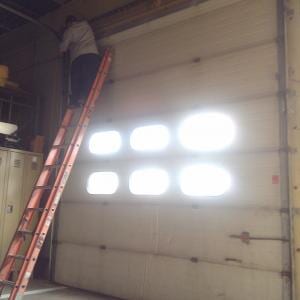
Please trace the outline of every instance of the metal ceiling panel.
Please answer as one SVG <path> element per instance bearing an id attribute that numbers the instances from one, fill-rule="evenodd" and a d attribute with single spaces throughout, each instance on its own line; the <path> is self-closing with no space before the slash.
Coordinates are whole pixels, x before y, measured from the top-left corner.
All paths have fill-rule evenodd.
<path id="1" fill-rule="evenodd" d="M 67 1 L 63 1 L 43 0 L 44 1 L 36 0 L 1 0 L 0 3 L 4 4 L 16 10 L 33 18 L 37 19 L 50 12 L 57 9 Z M 15 29 L 29 22 L 20 17 L 4 9 L 0 8 L 0 35 L 6 33 Z"/>

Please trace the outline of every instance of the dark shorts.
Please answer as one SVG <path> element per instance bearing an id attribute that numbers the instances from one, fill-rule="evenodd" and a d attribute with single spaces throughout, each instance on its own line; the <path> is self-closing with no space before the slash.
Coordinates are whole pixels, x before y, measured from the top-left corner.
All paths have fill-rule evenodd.
<path id="1" fill-rule="evenodd" d="M 85 102 L 88 96 L 90 90 L 96 77 L 100 62 L 100 57 L 96 54 L 86 54 L 78 57 L 72 62 L 71 71 L 71 93 L 72 91 L 71 100 L 71 104 L 76 104 Z"/>

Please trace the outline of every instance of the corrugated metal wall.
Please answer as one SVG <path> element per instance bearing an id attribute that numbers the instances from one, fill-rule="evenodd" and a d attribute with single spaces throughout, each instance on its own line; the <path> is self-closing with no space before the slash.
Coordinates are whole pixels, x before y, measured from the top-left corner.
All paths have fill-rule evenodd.
<path id="1" fill-rule="evenodd" d="M 114 36 L 103 42 L 114 44 L 115 58 L 111 76 L 113 83 L 107 84 L 76 166 L 66 190 L 60 211 L 55 278 L 58 282 L 127 299 L 174 300 L 190 299 L 273 300 L 289 299 L 289 279 L 281 272 L 288 271 L 287 219 L 285 213 L 288 204 L 281 199 L 280 166 L 279 118 L 278 86 L 276 0 L 212 1 L 202 4 Z M 224 113 L 230 116 L 237 126 L 237 135 L 231 147 L 223 152 L 197 155 L 182 150 L 176 141 L 178 124 L 186 116 L 202 110 L 211 110 Z M 231 173 L 233 184 L 231 190 L 222 196 L 212 199 L 190 198 L 182 195 L 176 183 L 176 176 L 183 166 L 199 162 L 209 162 L 223 167 Z M 170 128 L 172 139 L 171 148 L 156 155 L 136 155 L 130 148 L 128 140 L 131 130 L 149 122 L 162 123 Z M 128 189 L 128 176 L 133 170 L 146 165 L 160 166 L 170 173 L 172 184 L 170 190 L 164 195 L 156 197 L 132 196 Z M 88 141 L 92 132 L 111 129 L 120 131 L 124 141 L 122 151 L 113 157 L 97 157 L 88 152 Z M 114 171 L 119 174 L 121 185 L 116 194 L 111 196 L 91 196 L 86 191 L 87 178 L 93 171 Z M 249 232 L 251 237 L 258 238 L 246 243 L 235 237 L 243 232 Z"/>

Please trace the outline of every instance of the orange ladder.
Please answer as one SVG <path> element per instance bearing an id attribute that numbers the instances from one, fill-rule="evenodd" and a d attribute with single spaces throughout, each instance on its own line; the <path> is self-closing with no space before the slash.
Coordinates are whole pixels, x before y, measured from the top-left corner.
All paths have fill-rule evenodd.
<path id="1" fill-rule="evenodd" d="M 22 299 L 25 292 L 47 234 L 69 177 L 83 139 L 90 121 L 91 115 L 94 110 L 96 101 L 99 96 L 112 61 L 112 56 L 111 52 L 108 48 L 104 54 L 97 75 L 90 92 L 87 100 L 83 108 L 78 121 L 75 126 L 71 125 L 75 113 L 75 109 L 67 109 L 61 125 L 58 132 L 40 175 L 33 190 L 17 229 L 3 262 L 0 271 L 0 296 L 6 286 L 10 289 L 10 295 L 9 300 Z M 16 281 L 10 281 L 11 276 L 16 266 L 16 262 L 21 262 Z M 66 137 L 70 128 L 75 128 L 71 137 L 71 142 L 66 144 Z M 38 221 L 34 230 L 31 230 L 35 214 L 38 214 Z M 54 185 L 49 185 L 51 176 L 55 176 Z M 44 205 L 40 205 L 43 196 L 47 197 Z M 26 246 L 26 237 L 30 239 L 30 243 Z M 19 255 L 25 248 L 25 255 Z M 49 195 L 45 194 L 48 189 Z M 57 171 L 56 175 L 53 170 Z"/>

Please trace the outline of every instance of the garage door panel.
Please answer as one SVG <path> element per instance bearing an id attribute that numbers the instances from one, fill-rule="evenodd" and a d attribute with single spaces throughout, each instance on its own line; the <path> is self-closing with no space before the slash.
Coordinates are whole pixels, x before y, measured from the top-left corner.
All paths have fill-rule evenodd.
<path id="1" fill-rule="evenodd" d="M 62 205 L 59 214 L 60 221 L 59 224 L 58 241 L 69 241 L 86 243 L 90 243 L 94 240 L 98 240 L 100 228 L 103 227 L 104 223 L 105 212 L 100 207 L 91 209 L 92 207 L 89 205 L 80 204 L 72 206 L 68 205 Z"/>
<path id="2" fill-rule="evenodd" d="M 224 299 L 241 300 L 243 294 L 243 299 L 274 300 L 281 299 L 281 278 L 279 273 L 245 269 L 238 266 L 228 266 L 202 262 L 194 263 L 184 259 L 177 259 L 157 256 L 153 257 L 146 255 L 133 255 L 125 252 L 111 251 L 101 251 L 95 248 L 63 244 L 58 247 L 58 255 L 56 265 L 62 271 L 56 274 L 56 281 L 73 286 L 107 294 L 113 294 L 118 297 L 129 299 L 153 299 L 162 300 L 169 299 L 180 300 L 185 299 L 198 300 L 200 295 L 206 300 Z M 68 277 L 62 277 L 63 271 L 71 269 L 73 264 L 80 265 L 81 269 L 68 273 Z M 70 259 L 66 260 L 61 256 L 63 251 L 70 253 Z M 81 279 L 77 285 L 77 278 Z"/>
<path id="3" fill-rule="evenodd" d="M 92 160 L 99 161 L 106 160 L 106 156 L 91 155 L 88 145 L 92 134 L 99 131 L 112 130 L 110 129 L 119 131 L 123 141 L 123 144 L 120 153 L 115 154 L 113 158 L 120 159 L 125 159 L 136 158 L 137 152 L 131 149 L 129 143 L 130 135 L 134 128 L 151 124 L 163 124 L 168 127 L 172 138 L 170 146 L 165 150 L 155 153 L 156 156 L 183 154 L 188 154 L 181 145 L 178 138 L 178 129 L 182 121 L 190 116 L 200 113 L 214 112 L 224 114 L 230 118 L 236 128 L 236 135 L 231 145 L 226 148 L 226 152 L 237 151 L 246 151 L 268 149 L 275 149 L 279 147 L 279 126 L 278 120 L 279 116 L 278 105 L 278 99 L 274 97 L 248 99 L 247 101 L 240 101 L 228 103 L 212 104 L 199 104 L 192 109 L 179 112 L 171 112 L 154 115 L 125 119 L 124 118 L 118 119 L 112 118 L 110 123 L 105 121 L 113 116 L 108 112 L 106 118 L 101 121 L 95 118 L 86 137 L 82 150 L 79 157 L 80 160 Z M 146 157 L 143 154 L 138 157 Z M 149 157 L 149 152 L 146 156 Z"/>
<path id="4" fill-rule="evenodd" d="M 56 281 L 70 286 L 75 286 L 75 287 L 79 286 L 81 277 L 80 276 L 81 271 L 82 267 L 82 260 L 81 258 L 83 253 L 84 247 L 72 246 L 72 250 L 70 250 L 70 246 L 67 244 L 58 244 L 56 248 L 56 256 L 55 273 Z"/>
<path id="5" fill-rule="evenodd" d="M 111 117 L 116 119 L 137 116 L 141 114 L 154 114 L 182 109 L 186 110 L 192 108 L 196 105 L 200 105 L 218 103 L 252 97 L 255 99 L 258 95 L 273 94 L 277 92 L 277 82 L 276 78 L 277 68 L 276 64 L 277 60 L 277 52 L 275 43 L 262 46 L 250 49 L 198 62 L 200 63 L 192 63 L 145 76 L 140 76 L 126 80 L 118 81 L 113 84 L 111 89 L 107 90 L 105 101 L 111 102 Z M 97 107 L 95 116 L 106 119 L 105 112 L 102 108 L 101 102 Z"/>
<path id="6" fill-rule="evenodd" d="M 278 100 L 274 98 L 261 99 L 223 106 L 216 106 L 216 111 L 229 115 L 235 124 L 237 133 L 236 132 L 236 137 L 232 144 L 228 150 L 237 150 L 249 149 L 247 150 L 278 147 L 279 143 L 279 136 L 278 119 L 279 115 L 278 108 Z"/>
<path id="7" fill-rule="evenodd" d="M 58 237 L 59 241 L 67 241 L 75 243 L 81 243 L 89 245 L 106 245 L 115 248 L 119 248 L 130 249 L 153 252 L 155 243 L 154 226 L 155 207 L 139 206 L 132 207 L 122 206 L 118 207 L 107 205 L 99 205 L 79 203 L 75 205 L 66 204 L 62 206 L 60 219 L 64 220 L 64 224 L 60 224 L 61 228 Z M 74 220 L 85 220 L 81 222 L 75 223 Z"/>
<path id="8" fill-rule="evenodd" d="M 165 204 L 184 204 L 199 203 L 199 198 L 189 197 L 183 195 L 178 184 L 178 176 L 184 167 L 202 163 L 215 165 L 228 171 L 232 178 L 232 186 L 230 190 L 220 197 L 214 197 L 210 199 L 201 198 L 200 204 L 207 205 L 238 207 L 257 207 L 261 208 L 268 207 L 275 209 L 280 209 L 282 205 L 280 197 L 279 155 L 277 152 L 265 152 L 257 154 L 251 154 L 224 156 L 213 155 L 200 157 L 171 157 L 163 161 L 159 159 L 119 161 L 117 165 L 110 161 L 102 161 L 98 163 L 93 162 L 89 163 L 80 163 L 74 168 L 63 199 L 67 202 L 81 202 L 90 201 L 114 203 L 116 202 L 147 203 L 156 203 L 160 201 Z M 128 186 L 128 178 L 132 171 L 137 169 L 155 166 L 165 169 L 169 174 L 172 185 L 164 196 L 157 197 L 138 197 L 130 194 Z M 87 193 L 86 188 L 87 177 L 94 172 L 100 172 L 110 171 L 115 172 L 119 175 L 120 187 L 114 195 L 91 195 Z"/>
<path id="9" fill-rule="evenodd" d="M 243 264 L 250 265 L 262 268 L 267 268 L 280 271 L 282 264 L 282 241 L 277 240 L 271 241 L 267 238 L 282 239 L 281 226 L 281 217 L 279 212 L 274 212 L 258 210 L 228 209 L 224 209 L 206 208 L 192 209 L 194 208 L 183 208 L 161 207 L 159 210 L 158 224 L 159 228 L 159 241 L 158 252 L 170 255 L 189 257 L 197 257 L 211 259 L 218 261 L 224 261 L 228 258 L 235 258 L 242 261 Z M 237 238 L 231 238 L 232 235 L 239 236 L 244 232 L 248 232 L 253 237 L 260 238 L 263 240 L 250 240 L 248 244 Z"/>
<path id="10" fill-rule="evenodd" d="M 124 252 L 108 251 L 102 251 L 98 248 L 94 247 L 86 247 L 68 244 L 60 244 L 58 247 L 58 254 L 56 263 L 56 267 L 60 269 L 56 274 L 56 281 L 70 285 L 79 288 L 87 289 L 109 295 L 114 295 L 123 299 L 140 299 L 140 296 L 144 279 L 145 267 L 148 256 L 128 253 Z M 74 272 L 68 272 L 68 269 L 72 269 L 72 265 L 80 265 L 80 269 L 74 270 Z M 62 255 L 63 252 L 71 253 L 70 258 L 66 261 Z M 68 277 L 62 275 L 68 275 Z"/>
<path id="11" fill-rule="evenodd" d="M 272 0 L 248 0 L 203 14 L 193 18 L 168 27 L 159 29 L 126 41 L 114 45 L 115 49 L 115 59 L 112 71 L 115 77 L 120 78 L 131 75 L 158 69 L 165 66 L 176 64 L 190 60 L 196 57 L 208 57 L 247 45 L 251 45 L 276 38 L 276 22 L 275 15 L 276 3 Z M 194 7 L 194 11 L 201 11 L 201 6 Z M 132 60 L 132 53 L 135 53 L 134 60 Z"/>
<path id="12" fill-rule="evenodd" d="M 123 205 L 109 206 L 86 204 L 78 204 L 74 205 L 64 205 L 61 212 L 61 219 L 70 221 L 64 224 L 58 238 L 59 242 L 68 242 L 72 244 L 100 247 L 101 245 L 112 249 L 122 249 L 126 251 L 131 251 L 149 253 L 157 253 L 169 256 L 190 258 L 196 257 L 209 260 L 214 262 L 223 263 L 229 258 L 240 260 L 243 265 L 250 266 L 257 268 L 281 271 L 282 261 L 281 221 L 280 213 L 264 210 L 225 209 L 226 215 L 223 208 L 202 208 L 196 209 L 189 207 L 172 207 L 168 206 L 156 207 L 151 206 L 127 207 Z M 240 238 L 231 238 L 232 235 L 238 236 L 244 232 L 248 232 L 252 238 L 258 238 L 262 240 L 249 240 L 249 243 L 244 243 Z M 92 220 L 91 207 L 94 213 L 98 215 L 97 224 Z M 74 220 L 79 218 L 86 221 L 74 224 Z"/>
<path id="13" fill-rule="evenodd" d="M 225 165 L 224 168 L 232 174 L 232 182 L 233 180 L 232 189 L 223 198 L 230 198 L 229 202 L 238 206 L 248 205 L 251 207 L 257 206 L 258 207 L 268 207 L 281 208 L 280 192 L 279 161 L 279 157 L 278 153 L 266 153 L 258 156 L 254 155 L 237 159 L 230 164 Z"/>
<path id="14" fill-rule="evenodd" d="M 163 257 L 153 257 L 149 266 L 145 290 L 146 299 L 150 299 L 163 300 L 167 299 L 178 300 L 186 299 L 193 300 L 199 300 L 199 295 L 201 295 L 201 299 L 212 300 L 219 299 L 242 300 L 277 300 L 281 299 L 281 279 L 279 274 L 270 272 L 265 272 L 225 266 L 202 263 L 194 264 L 185 260 L 180 260 Z"/>

